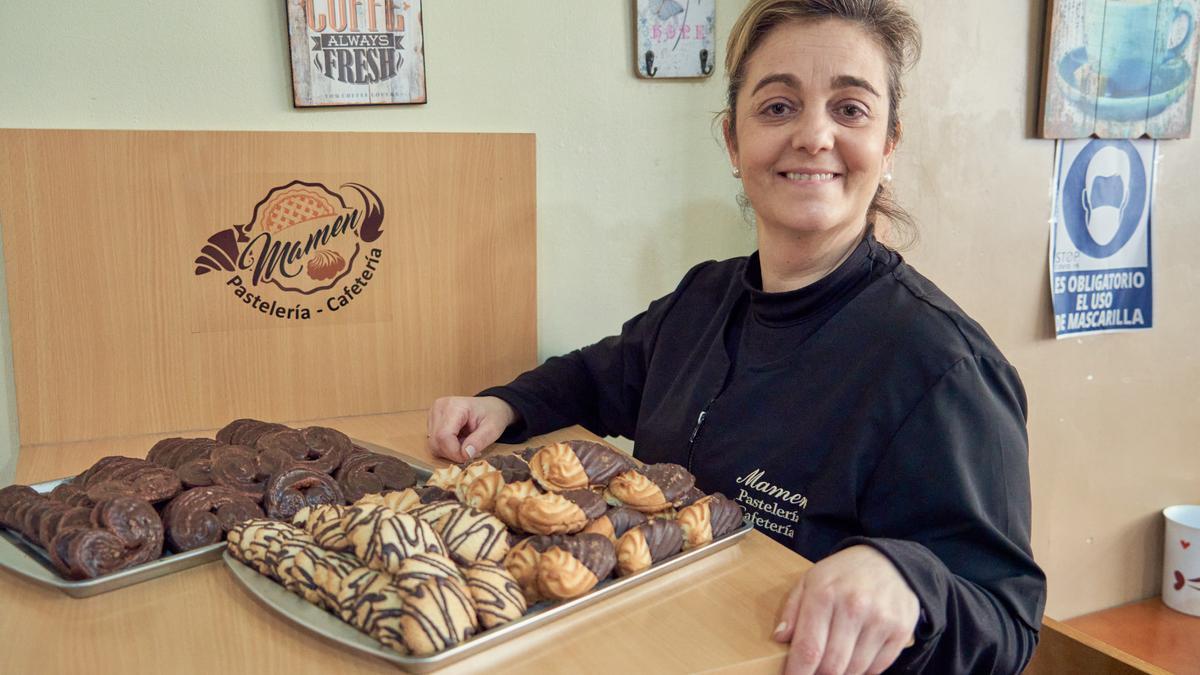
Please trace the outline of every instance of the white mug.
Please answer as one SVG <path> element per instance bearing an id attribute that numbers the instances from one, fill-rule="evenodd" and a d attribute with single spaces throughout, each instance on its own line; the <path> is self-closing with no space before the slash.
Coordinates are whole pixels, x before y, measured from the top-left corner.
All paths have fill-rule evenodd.
<path id="1" fill-rule="evenodd" d="M 1200 505 L 1176 505 L 1162 510 L 1166 521 L 1165 534 L 1164 565 L 1162 600 L 1170 608 L 1189 615 L 1200 616 Z"/>

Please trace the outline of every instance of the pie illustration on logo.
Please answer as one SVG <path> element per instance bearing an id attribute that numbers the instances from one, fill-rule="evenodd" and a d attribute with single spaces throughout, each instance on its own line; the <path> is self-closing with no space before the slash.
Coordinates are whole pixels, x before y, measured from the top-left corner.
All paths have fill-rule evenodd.
<path id="1" fill-rule="evenodd" d="M 382 252 L 376 244 L 364 253 L 363 249 L 381 237 L 384 209 L 381 200 L 372 189 L 357 183 L 346 183 L 339 194 L 322 184 L 296 180 L 270 190 L 255 206 L 249 223 L 235 225 L 210 236 L 195 260 L 195 276 L 223 270 L 235 274 L 226 284 L 235 288 L 239 298 L 266 313 L 282 316 L 308 316 L 309 310 L 297 304 L 292 313 L 276 313 L 276 308 L 307 296 L 334 289 L 342 291 L 335 302 L 325 302 L 330 311 L 344 306 L 370 282 Z M 362 267 L 360 278 L 347 279 L 357 268 Z"/>
<path id="2" fill-rule="evenodd" d="M 343 196 L 318 183 L 307 183 L 298 180 L 271 190 L 255 207 L 250 223 L 223 230 L 212 236 L 195 261 L 195 274 L 200 275 L 220 269 L 228 271 L 254 270 L 252 285 L 272 284 L 284 291 L 308 294 L 332 288 L 351 270 L 362 245 L 374 242 L 381 234 L 383 207 L 378 195 L 365 186 L 352 183 L 342 186 L 353 192 L 362 206 L 349 206 Z"/>

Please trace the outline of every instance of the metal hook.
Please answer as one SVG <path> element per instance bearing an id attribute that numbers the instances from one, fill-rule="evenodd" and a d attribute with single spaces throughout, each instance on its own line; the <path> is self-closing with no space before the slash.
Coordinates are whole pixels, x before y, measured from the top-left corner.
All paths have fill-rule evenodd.
<path id="1" fill-rule="evenodd" d="M 647 50 L 644 55 L 645 63 L 645 71 L 649 77 L 654 77 L 659 70 L 654 65 L 654 54 L 652 50 Z"/>
<path id="2" fill-rule="evenodd" d="M 707 49 L 703 49 L 699 51 L 700 69 L 703 75 L 708 75 L 714 71 L 714 66 L 708 63 L 708 58 L 709 54 Z"/>

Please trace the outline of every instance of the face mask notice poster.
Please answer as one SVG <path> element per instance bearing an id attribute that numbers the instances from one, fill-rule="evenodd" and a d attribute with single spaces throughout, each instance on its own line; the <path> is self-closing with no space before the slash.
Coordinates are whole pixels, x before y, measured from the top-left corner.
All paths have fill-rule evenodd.
<path id="1" fill-rule="evenodd" d="M 1081 139 L 1057 142 L 1053 217 L 1051 223 L 1049 260 L 1056 334 L 1057 339 L 1100 333 L 1150 329 L 1153 324 L 1153 284 L 1151 246 L 1152 208 L 1158 141 Z"/>

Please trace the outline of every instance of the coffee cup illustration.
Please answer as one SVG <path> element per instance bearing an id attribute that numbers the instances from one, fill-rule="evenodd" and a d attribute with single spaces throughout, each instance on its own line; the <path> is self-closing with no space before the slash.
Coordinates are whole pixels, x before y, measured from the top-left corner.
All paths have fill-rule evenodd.
<path id="1" fill-rule="evenodd" d="M 1195 18 L 1190 5 L 1175 0 L 1084 0 L 1084 35 L 1088 71 L 1098 82 L 1098 95 L 1105 97 L 1143 97 L 1152 94 L 1151 87 L 1155 68 L 1180 58 L 1192 39 Z"/>

